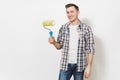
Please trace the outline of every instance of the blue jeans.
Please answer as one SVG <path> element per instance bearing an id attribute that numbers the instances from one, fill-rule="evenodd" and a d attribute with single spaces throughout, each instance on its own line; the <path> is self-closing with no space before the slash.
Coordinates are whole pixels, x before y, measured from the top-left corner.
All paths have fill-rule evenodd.
<path id="1" fill-rule="evenodd" d="M 83 72 L 77 72 L 77 64 L 68 64 L 68 70 L 60 70 L 59 76 L 59 80 L 70 80 L 71 76 L 73 75 L 74 80 L 83 80 L 84 71 L 83 69 Z"/>

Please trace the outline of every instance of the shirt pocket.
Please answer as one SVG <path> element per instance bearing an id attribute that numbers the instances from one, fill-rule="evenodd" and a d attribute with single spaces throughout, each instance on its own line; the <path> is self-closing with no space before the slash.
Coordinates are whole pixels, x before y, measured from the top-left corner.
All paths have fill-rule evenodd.
<path id="1" fill-rule="evenodd" d="M 80 40 L 86 39 L 85 38 L 85 31 L 78 31 L 78 33 Z"/>

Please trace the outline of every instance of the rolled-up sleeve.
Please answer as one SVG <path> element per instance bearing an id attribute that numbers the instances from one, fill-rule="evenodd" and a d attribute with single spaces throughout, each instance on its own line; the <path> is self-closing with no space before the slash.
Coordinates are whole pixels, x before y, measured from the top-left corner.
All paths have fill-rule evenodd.
<path id="1" fill-rule="evenodd" d="M 89 55 L 89 53 L 90 53 L 94 54 L 95 52 L 95 47 L 94 49 L 95 42 L 94 41 L 94 37 L 91 27 L 88 26 L 87 28 L 86 37 L 86 49 Z"/>
<path id="2" fill-rule="evenodd" d="M 63 32 L 63 25 L 59 30 L 58 37 L 57 36 L 57 41 L 60 45 L 62 49 L 63 46 L 63 38 L 64 40 Z"/>

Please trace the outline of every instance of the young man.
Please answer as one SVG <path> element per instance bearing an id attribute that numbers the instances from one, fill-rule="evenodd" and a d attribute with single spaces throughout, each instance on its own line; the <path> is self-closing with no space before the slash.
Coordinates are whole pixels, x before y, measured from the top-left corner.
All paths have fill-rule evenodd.
<path id="1" fill-rule="evenodd" d="M 69 4 L 65 5 L 67 16 L 69 20 L 70 21 L 63 25 L 62 26 L 59 31 L 58 37 L 57 38 L 57 42 L 52 35 L 52 37 L 49 37 L 49 43 L 54 45 L 57 49 L 62 49 L 62 55 L 60 67 L 59 80 L 70 80 L 70 79 L 73 74 L 74 80 L 83 80 L 83 77 L 88 78 L 90 76 L 92 64 L 93 56 L 95 51 L 94 48 L 94 43 L 93 34 L 91 28 L 85 24 L 80 21 L 78 17 L 80 12 L 78 6 L 74 4 Z"/>

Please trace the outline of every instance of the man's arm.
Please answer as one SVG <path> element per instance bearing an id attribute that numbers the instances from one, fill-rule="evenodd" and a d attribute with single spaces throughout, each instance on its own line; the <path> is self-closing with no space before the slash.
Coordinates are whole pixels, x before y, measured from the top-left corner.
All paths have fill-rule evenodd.
<path id="1" fill-rule="evenodd" d="M 63 26 L 59 29 L 59 33 L 57 37 L 57 42 L 54 37 L 55 36 L 49 37 L 49 43 L 54 45 L 56 49 L 61 49 L 63 44 L 63 40 L 64 38 L 63 33 L 64 29 L 63 31 Z"/>
<path id="2" fill-rule="evenodd" d="M 84 73 L 85 77 L 85 78 L 89 78 L 89 77 L 91 73 L 92 64 L 93 60 L 93 55 L 94 57 L 93 53 L 89 53 L 88 56 L 88 64 L 86 68 Z"/>
<path id="3" fill-rule="evenodd" d="M 94 45 L 94 39 L 92 31 L 90 27 L 88 27 L 87 32 L 86 38 L 86 42 L 87 46 L 86 44 L 86 49 L 88 52 L 88 58 L 87 56 L 88 63 L 87 67 L 86 67 L 84 75 L 85 75 L 85 78 L 88 78 L 90 76 L 91 72 L 92 65 L 94 53 L 95 52 Z"/>
<path id="4" fill-rule="evenodd" d="M 89 53 L 88 56 L 88 66 L 92 66 L 93 58 L 94 54 L 93 53 Z"/>

